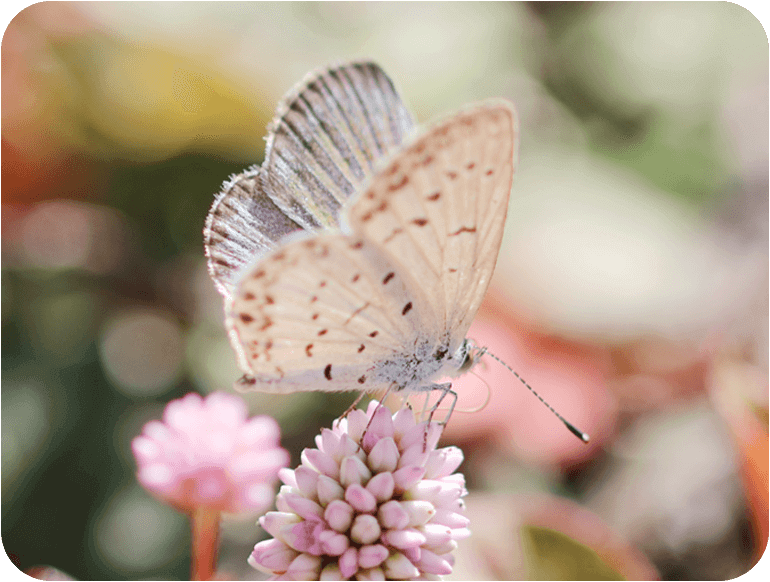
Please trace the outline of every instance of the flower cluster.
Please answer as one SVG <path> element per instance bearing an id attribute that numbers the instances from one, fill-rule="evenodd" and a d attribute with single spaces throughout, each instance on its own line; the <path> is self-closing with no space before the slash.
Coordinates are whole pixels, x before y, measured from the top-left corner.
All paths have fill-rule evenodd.
<path id="1" fill-rule="evenodd" d="M 284 483 L 276 500 L 278 511 L 268 513 L 260 519 L 260 524 L 273 538 L 257 544 L 248 561 L 254 568 L 273 574 L 273 580 L 400 580 L 433 579 L 451 573 L 454 561 L 452 554 L 458 540 L 469 536 L 462 498 L 466 493 L 463 475 L 454 472 L 464 459 L 461 450 L 455 447 L 435 449 L 442 429 L 437 423 L 417 423 L 410 408 L 403 408 L 393 415 L 384 406 L 372 401 L 367 412 L 358 409 L 315 438 L 317 447 L 303 450 L 301 464 L 296 470 L 282 469 L 278 475 Z"/>
<path id="2" fill-rule="evenodd" d="M 254 513 L 264 511 L 272 504 L 274 493 L 273 486 L 279 470 L 289 463 L 289 454 L 279 446 L 279 427 L 275 420 L 264 415 L 249 419 L 246 404 L 237 396 L 224 393 L 212 393 L 204 399 L 199 394 L 192 393 L 168 404 L 163 413 L 163 422 L 151 421 L 144 427 L 143 434 L 133 440 L 132 447 L 138 468 L 137 478 L 142 486 L 184 512 L 204 506 L 220 512 L 237 513 Z"/>

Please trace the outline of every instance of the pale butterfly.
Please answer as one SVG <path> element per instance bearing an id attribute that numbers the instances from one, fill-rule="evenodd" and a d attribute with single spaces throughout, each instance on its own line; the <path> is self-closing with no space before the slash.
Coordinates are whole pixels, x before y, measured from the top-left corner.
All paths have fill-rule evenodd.
<path id="1" fill-rule="evenodd" d="M 456 376 L 470 369 L 485 352 L 465 336 L 487 290 L 499 253 L 517 155 L 518 124 L 513 104 L 501 99 L 471 105 L 413 135 L 413 120 L 390 80 L 376 63 L 362 62 L 332 67 L 309 75 L 282 100 L 269 130 L 264 163 L 230 179 L 214 202 L 203 233 L 210 272 L 225 301 L 226 325 L 243 373 L 239 388 L 278 393 L 302 391 L 437 391 L 457 397 L 448 382 L 437 384 L 436 379 Z M 560 417 L 580 438 L 587 438 Z"/>

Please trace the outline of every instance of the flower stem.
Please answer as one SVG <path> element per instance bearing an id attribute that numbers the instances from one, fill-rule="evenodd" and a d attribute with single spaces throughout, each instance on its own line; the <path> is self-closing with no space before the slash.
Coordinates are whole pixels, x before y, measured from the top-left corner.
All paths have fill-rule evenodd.
<path id="1" fill-rule="evenodd" d="M 194 509 L 190 515 L 192 534 L 192 549 L 191 580 L 198 581 L 209 580 L 213 578 L 216 568 L 218 548 L 220 512 L 216 510 L 200 506 Z"/>

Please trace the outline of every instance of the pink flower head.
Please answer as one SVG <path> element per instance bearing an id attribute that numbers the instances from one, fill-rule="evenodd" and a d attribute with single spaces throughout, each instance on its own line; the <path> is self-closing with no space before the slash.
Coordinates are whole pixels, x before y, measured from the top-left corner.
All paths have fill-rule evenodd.
<path id="1" fill-rule="evenodd" d="M 303 450 L 301 465 L 294 470 L 282 469 L 278 475 L 284 483 L 277 497 L 277 511 L 268 513 L 260 519 L 260 524 L 273 538 L 257 544 L 248 560 L 252 566 L 273 575 L 273 580 L 398 580 L 433 579 L 451 573 L 457 541 L 469 536 L 462 498 L 466 493 L 463 475 L 454 472 L 464 458 L 457 447 L 435 448 L 442 430 L 439 424 L 417 423 L 411 409 L 403 408 L 392 416 L 387 408 L 372 401 L 366 413 L 358 409 L 315 438 L 317 447 Z"/>
<path id="2" fill-rule="evenodd" d="M 163 421 L 151 421 L 144 426 L 143 434 L 133 440 L 132 447 L 138 467 L 137 477 L 143 487 L 181 510 L 205 507 L 221 512 L 238 513 L 255 513 L 263 511 L 272 504 L 273 486 L 279 470 L 289 463 L 289 454 L 279 446 L 279 427 L 275 420 L 267 416 L 247 418 L 247 407 L 240 397 L 224 393 L 213 393 L 203 399 L 199 394 L 191 393 L 182 398 L 168 403 L 163 414 Z"/>

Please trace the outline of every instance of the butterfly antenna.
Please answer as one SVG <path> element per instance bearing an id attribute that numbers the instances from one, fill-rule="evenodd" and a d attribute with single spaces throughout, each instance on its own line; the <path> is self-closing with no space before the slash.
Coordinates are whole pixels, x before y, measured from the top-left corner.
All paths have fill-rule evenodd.
<path id="1" fill-rule="evenodd" d="M 568 430 L 585 443 L 588 443 L 590 439 L 589 435 L 577 428 L 563 417 L 549 404 L 514 370 L 507 364 L 498 357 L 491 353 L 485 347 L 479 355 L 485 354 L 490 356 L 504 366 L 518 378 L 522 384 L 523 384 L 564 424 Z"/>

